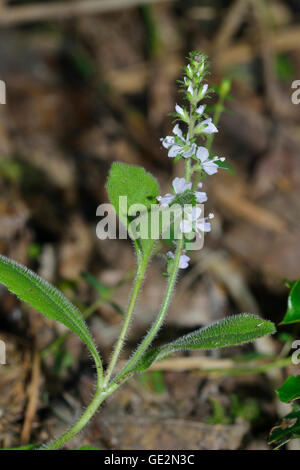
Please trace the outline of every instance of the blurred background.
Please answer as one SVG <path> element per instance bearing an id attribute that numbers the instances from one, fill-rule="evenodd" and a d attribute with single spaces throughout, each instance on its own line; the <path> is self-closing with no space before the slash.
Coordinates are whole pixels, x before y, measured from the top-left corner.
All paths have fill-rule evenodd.
<path id="1" fill-rule="evenodd" d="M 128 301 L 135 257 L 130 241 L 96 239 L 96 208 L 107 199 L 105 184 L 110 165 L 116 160 L 143 166 L 158 178 L 162 194 L 169 191 L 172 178 L 183 173 L 180 163 L 175 167 L 158 139 L 171 133 L 174 102 L 181 102 L 176 83 L 188 52 L 196 49 L 209 55 L 211 66 L 209 85 L 219 85 L 225 76 L 233 82 L 213 147 L 214 153 L 227 158 L 235 173 L 222 171 L 205 182 L 210 208 L 216 216 L 203 250 L 192 254 L 191 267 L 181 274 L 169 315 L 158 341 L 167 340 L 232 314 L 252 311 L 278 323 L 286 310 L 287 289 L 283 280 L 300 278 L 299 236 L 300 181 L 299 176 L 300 106 L 291 102 L 293 80 L 300 80 L 300 0 L 173 0 L 0 1 L 0 79 L 6 83 L 6 104 L 0 104 L 0 252 L 26 265 L 57 286 L 84 312 L 103 358 L 107 362 Z M 266 449 L 269 429 L 285 411 L 276 399 L 274 390 L 288 374 L 287 368 L 275 368 L 264 374 L 231 374 L 232 358 L 245 362 L 253 358 L 279 355 L 293 329 L 284 328 L 286 338 L 281 334 L 242 348 L 183 355 L 128 383 L 105 405 L 89 427 L 69 447 L 91 444 L 103 449 Z M 65 429 L 88 403 L 93 389 L 93 372 L 87 351 L 74 335 L 67 336 L 64 328 L 23 305 L 0 285 L 0 337 L 7 344 L 7 365 L 0 367 L 0 447 L 45 441 Z M 129 353 L 157 313 L 164 291 L 163 260 L 157 256 L 150 265 L 125 353 Z"/>

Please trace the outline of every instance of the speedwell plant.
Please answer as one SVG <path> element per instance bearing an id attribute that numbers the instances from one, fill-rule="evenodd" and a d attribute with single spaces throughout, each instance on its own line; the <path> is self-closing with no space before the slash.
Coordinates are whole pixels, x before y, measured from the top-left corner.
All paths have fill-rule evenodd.
<path id="1" fill-rule="evenodd" d="M 167 283 L 161 307 L 152 325 L 124 366 L 119 367 L 119 361 L 129 330 L 138 296 L 143 283 L 148 263 L 157 251 L 157 240 L 163 236 L 164 228 L 154 237 L 132 237 L 136 252 L 137 263 L 135 280 L 132 289 L 127 311 L 124 316 L 122 326 L 108 365 L 104 367 L 96 346 L 80 312 L 60 291 L 25 267 L 3 256 L 0 257 L 0 281 L 13 293 L 46 316 L 62 323 L 79 336 L 89 349 L 96 366 L 97 376 L 96 391 L 92 400 L 79 419 L 62 435 L 48 444 L 42 446 L 42 449 L 60 449 L 84 428 L 99 408 L 102 403 L 137 372 L 145 371 L 155 362 L 177 351 L 200 349 L 213 349 L 242 344 L 275 332 L 275 327 L 270 321 L 264 320 L 251 313 L 245 313 L 230 317 L 155 348 L 151 348 L 154 339 L 165 321 L 177 278 L 179 270 L 188 268 L 190 260 L 188 253 L 189 244 L 196 239 L 203 240 L 204 233 L 211 231 L 212 213 L 205 217 L 203 204 L 207 201 L 207 196 L 203 189 L 203 180 L 226 167 L 225 159 L 210 152 L 212 138 L 217 132 L 218 112 L 213 119 L 207 113 L 206 106 L 203 102 L 212 91 L 206 82 L 208 71 L 207 57 L 197 51 L 189 55 L 183 78 L 178 84 L 187 104 L 176 104 L 172 134 L 161 139 L 162 146 L 175 164 L 182 158 L 185 165 L 184 175 L 173 180 L 170 193 L 160 196 L 157 180 L 142 168 L 117 162 L 113 164 L 108 177 L 107 190 L 110 201 L 122 222 L 127 228 L 130 236 L 135 218 L 129 211 L 120 209 L 120 198 L 126 196 L 129 208 L 136 204 L 144 207 L 143 217 L 147 219 L 154 205 L 159 213 L 176 205 L 181 207 L 183 216 L 180 220 L 176 237 L 171 229 L 176 220 L 171 218 L 171 228 L 168 241 L 171 249 L 161 255 L 165 258 Z"/>

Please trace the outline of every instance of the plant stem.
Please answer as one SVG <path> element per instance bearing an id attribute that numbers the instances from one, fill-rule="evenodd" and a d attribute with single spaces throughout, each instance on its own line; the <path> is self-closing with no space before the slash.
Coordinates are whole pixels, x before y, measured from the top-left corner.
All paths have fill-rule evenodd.
<path id="1" fill-rule="evenodd" d="M 186 162 L 185 169 L 185 179 L 187 182 L 190 181 L 192 168 L 191 167 L 191 162 L 189 158 Z"/>
<path id="2" fill-rule="evenodd" d="M 169 279 L 165 296 L 161 309 L 157 317 L 150 330 L 132 357 L 127 363 L 120 373 L 116 377 L 113 382 L 114 383 L 122 378 L 127 373 L 132 369 L 152 342 L 154 338 L 159 330 L 165 318 L 171 299 L 177 276 L 179 263 L 182 249 L 183 247 L 183 236 L 178 240 L 178 241 L 172 270 Z"/>
<path id="3" fill-rule="evenodd" d="M 166 316 L 176 281 L 178 272 L 181 253 L 184 246 L 184 239 L 182 233 L 179 239 L 178 239 L 176 251 L 172 269 L 169 279 L 164 300 L 160 311 L 150 330 L 132 357 L 114 380 L 113 383 L 117 382 L 121 378 L 132 369 L 132 368 L 138 361 L 150 345 L 158 332 Z M 191 177 L 191 164 L 190 159 L 187 159 L 185 165 L 185 178 L 188 183 Z M 189 137 L 192 138 L 194 130 L 194 121 L 192 118 L 192 110 L 190 110 L 190 124 L 188 132 Z"/>
<path id="4" fill-rule="evenodd" d="M 54 450 L 59 449 L 64 446 L 64 444 L 72 439 L 84 428 L 96 412 L 103 401 L 115 391 L 123 382 L 119 384 L 114 384 L 106 389 L 104 383 L 102 365 L 98 358 L 94 356 L 97 372 L 97 382 L 95 395 L 90 403 L 77 422 L 72 427 L 56 440 L 42 447 L 41 450 Z M 150 255 L 144 257 L 138 267 L 136 278 L 127 314 L 126 315 L 121 333 L 114 352 L 112 359 L 115 357 L 115 361 L 119 358 L 116 353 L 118 345 L 118 352 L 121 351 L 126 334 L 137 297 L 140 288 L 143 280 Z M 98 299 L 85 313 L 85 318 L 91 314 L 97 306 L 106 301 L 106 299 Z M 54 345 L 59 347 L 62 342 L 66 339 L 66 335 L 62 335 Z M 111 372 L 112 372 L 115 364 L 111 363 Z M 119 341 L 123 338 L 123 342 Z"/>
<path id="5" fill-rule="evenodd" d="M 103 373 L 102 364 L 98 356 L 94 356 L 95 364 L 96 364 L 97 376 L 96 392 L 92 400 L 77 422 L 68 430 L 58 438 L 52 442 L 46 445 L 41 447 L 40 450 L 55 450 L 61 448 L 67 442 L 77 435 L 85 426 L 96 412 L 100 405 L 109 394 L 112 393 L 113 389 L 109 391 L 103 391 L 102 385 L 103 381 Z"/>
<path id="6" fill-rule="evenodd" d="M 139 263 L 135 280 L 129 304 L 127 312 L 125 316 L 119 337 L 117 341 L 105 376 L 104 383 L 104 389 L 109 382 L 111 376 L 113 372 L 124 344 L 128 331 L 135 306 L 139 292 L 140 291 L 149 259 L 150 256 L 144 255 Z"/>
<path id="7" fill-rule="evenodd" d="M 106 397 L 102 392 L 98 390 L 87 408 L 76 423 L 72 427 L 56 440 L 41 448 L 40 450 L 55 450 L 59 449 L 64 446 L 64 444 L 70 440 L 78 434 L 85 426 L 93 416 L 99 407 Z"/>

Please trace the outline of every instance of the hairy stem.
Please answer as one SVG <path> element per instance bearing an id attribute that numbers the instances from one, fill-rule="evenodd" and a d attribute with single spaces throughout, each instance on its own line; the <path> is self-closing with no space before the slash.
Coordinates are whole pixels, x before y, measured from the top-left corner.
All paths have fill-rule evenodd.
<path id="1" fill-rule="evenodd" d="M 149 256 L 143 256 L 138 266 L 137 272 L 131 296 L 127 312 L 125 316 L 119 337 L 117 341 L 105 376 L 104 383 L 104 389 L 109 382 L 111 376 L 113 372 L 119 357 L 125 341 L 131 321 L 138 295 L 141 288 L 147 266 L 149 260 Z"/>
<path id="2" fill-rule="evenodd" d="M 96 366 L 97 374 L 97 382 L 95 395 L 90 403 L 77 422 L 68 430 L 58 438 L 52 442 L 40 448 L 40 450 L 56 450 L 61 448 L 67 442 L 77 435 L 86 425 L 90 420 L 106 397 L 111 393 L 107 392 L 103 392 L 102 389 L 103 376 L 102 365 L 99 358 L 94 357 Z"/>
<path id="3" fill-rule="evenodd" d="M 121 384 L 115 385 L 115 384 L 108 388 L 105 387 L 110 377 L 108 374 L 103 381 L 103 374 L 102 365 L 98 358 L 94 356 L 97 372 L 97 382 L 95 395 L 90 403 L 77 422 L 61 436 L 52 442 L 41 448 L 43 450 L 54 450 L 59 449 L 64 446 L 64 444 L 74 438 L 87 424 L 96 412 L 103 401 L 115 391 Z M 125 339 L 137 297 L 142 283 L 149 258 L 149 256 L 142 259 L 141 263 L 139 263 L 135 282 L 129 306 L 119 338 L 114 351 L 108 372 L 112 373 Z M 65 337 L 58 338 L 63 342 Z M 98 303 L 104 299 L 98 299 Z"/>
<path id="4" fill-rule="evenodd" d="M 141 357 L 150 345 L 162 325 L 168 310 L 169 305 L 171 300 L 172 294 L 176 281 L 178 270 L 181 253 L 183 246 L 183 238 L 182 236 L 178 241 L 172 270 L 169 279 L 165 296 L 161 309 L 157 317 L 150 330 L 132 357 L 127 363 L 123 369 L 114 380 L 114 383 L 120 379 L 131 370 Z"/>

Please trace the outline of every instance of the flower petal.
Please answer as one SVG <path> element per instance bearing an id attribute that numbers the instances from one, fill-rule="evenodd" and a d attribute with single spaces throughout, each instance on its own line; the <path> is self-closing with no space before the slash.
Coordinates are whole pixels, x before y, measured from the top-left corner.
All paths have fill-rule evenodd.
<path id="1" fill-rule="evenodd" d="M 186 255 L 182 255 L 180 256 L 179 267 L 181 269 L 186 269 L 189 265 L 190 257 L 189 257 Z"/>
<path id="2" fill-rule="evenodd" d="M 171 146 L 168 153 L 168 157 L 173 158 L 175 157 L 183 151 L 183 147 L 177 144 L 175 144 Z"/>
<path id="3" fill-rule="evenodd" d="M 165 207 L 172 203 L 175 198 L 175 196 L 171 194 L 165 194 L 165 195 L 160 197 L 159 201 L 161 206 Z"/>
<path id="4" fill-rule="evenodd" d="M 179 124 L 176 124 L 175 127 L 174 127 L 172 132 L 181 139 L 184 140 L 185 140 L 184 138 L 181 130 Z"/>
<path id="5" fill-rule="evenodd" d="M 188 220 L 184 220 L 180 222 L 180 229 L 181 233 L 190 233 L 192 230 L 192 223 Z"/>
<path id="6" fill-rule="evenodd" d="M 209 134 L 215 133 L 219 131 L 218 130 L 212 121 L 212 118 L 208 118 L 202 122 L 201 125 L 202 127 L 203 125 L 205 126 L 203 130 L 204 133 Z"/>
<path id="7" fill-rule="evenodd" d="M 189 222 L 193 222 L 197 220 L 201 216 L 202 210 L 202 208 L 198 206 L 191 207 L 193 206 L 190 205 L 186 205 L 184 208 L 184 212 L 187 217 L 187 219 Z"/>
<path id="8" fill-rule="evenodd" d="M 204 170 L 208 175 L 212 175 L 216 173 L 217 173 L 218 169 L 219 168 L 217 164 L 210 160 L 208 160 L 202 163 L 202 167 Z"/>
<path id="9" fill-rule="evenodd" d="M 177 104 L 176 103 L 175 108 L 176 112 L 182 116 L 185 117 L 184 111 L 182 107 Z"/>
<path id="10" fill-rule="evenodd" d="M 196 112 L 200 115 L 202 115 L 204 111 L 205 107 L 204 105 L 200 105 L 196 110 Z"/>
<path id="11" fill-rule="evenodd" d="M 208 84 L 204 84 L 202 88 L 200 97 L 202 97 L 199 99 L 202 99 L 206 93 L 208 88 Z"/>
<path id="12" fill-rule="evenodd" d="M 173 181 L 172 185 L 176 194 L 181 194 L 185 192 L 186 190 L 190 190 L 192 187 L 192 183 L 190 182 L 186 182 L 185 178 L 180 178 L 176 177 Z"/>
<path id="13" fill-rule="evenodd" d="M 187 92 L 188 92 L 193 96 L 194 91 L 192 86 L 191 83 L 190 83 L 188 87 Z"/>
<path id="14" fill-rule="evenodd" d="M 183 152 L 183 156 L 184 158 L 188 158 L 195 154 L 197 149 L 197 148 L 196 144 L 192 144 L 190 148 L 187 150 Z"/>
<path id="15" fill-rule="evenodd" d="M 210 232 L 211 230 L 211 224 L 208 222 L 204 222 L 204 230 L 202 231 L 206 232 Z"/>
<path id="16" fill-rule="evenodd" d="M 206 222 L 205 218 L 201 218 L 200 220 L 199 218 L 195 224 L 195 230 L 198 234 L 202 232 L 210 232 L 211 230 L 211 224 L 208 222 Z"/>
<path id="17" fill-rule="evenodd" d="M 161 139 L 163 147 L 167 149 L 168 149 L 173 145 L 175 144 L 175 140 L 173 136 L 166 136 L 165 138 Z"/>
<path id="18" fill-rule="evenodd" d="M 201 146 L 199 146 L 197 151 L 196 156 L 202 163 L 207 160 L 209 156 L 209 152 L 205 147 Z"/>
<path id="19" fill-rule="evenodd" d="M 195 193 L 194 193 L 196 197 L 196 199 L 199 204 L 203 203 L 207 201 L 207 194 L 204 192 L 199 192 L 195 191 Z"/>

